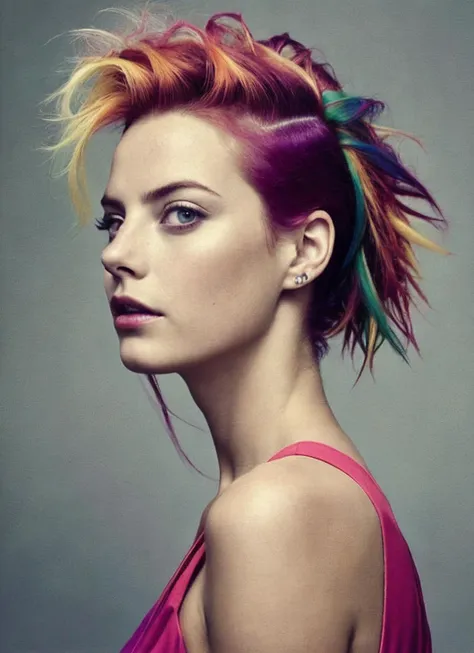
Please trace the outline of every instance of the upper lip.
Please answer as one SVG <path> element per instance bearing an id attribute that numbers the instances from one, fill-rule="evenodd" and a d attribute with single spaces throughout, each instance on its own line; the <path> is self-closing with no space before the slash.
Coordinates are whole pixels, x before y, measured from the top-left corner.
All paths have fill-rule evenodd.
<path id="1" fill-rule="evenodd" d="M 119 295 L 121 296 L 114 295 L 111 300 L 110 304 L 113 315 L 115 316 L 119 315 L 123 313 L 126 306 L 134 308 L 143 309 L 147 312 L 160 315 L 162 314 L 160 312 L 133 298 L 126 295 Z"/>

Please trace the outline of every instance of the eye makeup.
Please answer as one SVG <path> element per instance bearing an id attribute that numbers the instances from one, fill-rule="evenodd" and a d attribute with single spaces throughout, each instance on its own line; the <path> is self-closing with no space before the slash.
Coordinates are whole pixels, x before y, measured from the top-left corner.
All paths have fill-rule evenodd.
<path id="1" fill-rule="evenodd" d="M 198 218 L 192 222 L 182 225 L 177 225 L 167 226 L 166 228 L 171 231 L 182 231 L 194 228 L 206 217 L 206 214 L 202 211 L 183 203 L 176 203 L 176 204 L 168 206 L 164 212 L 163 217 L 159 224 L 164 224 L 167 217 L 172 212 L 180 210 L 190 213 Z M 116 223 L 123 222 L 123 218 L 115 214 L 106 214 L 101 218 L 96 220 L 95 225 L 98 230 L 109 231 L 109 237 L 110 235 L 110 228 Z"/>

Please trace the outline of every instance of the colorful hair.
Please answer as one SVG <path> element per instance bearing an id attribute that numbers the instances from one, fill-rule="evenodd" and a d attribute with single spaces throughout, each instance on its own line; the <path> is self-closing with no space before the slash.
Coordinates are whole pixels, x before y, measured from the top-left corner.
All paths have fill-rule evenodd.
<path id="1" fill-rule="evenodd" d="M 51 119 L 63 125 L 60 140 L 47 149 L 55 153 L 67 146 L 75 146 L 64 172 L 68 173 L 71 197 L 82 225 L 88 221 L 89 208 L 84 167 L 84 152 L 91 137 L 106 126 L 119 125 L 126 129 L 136 120 L 149 113 L 175 109 L 203 117 L 235 136 L 242 147 L 239 153 L 242 173 L 265 201 L 269 228 L 273 237 L 301 226 L 310 212 L 318 208 L 326 210 L 333 219 L 336 235 L 334 252 L 324 273 L 314 282 L 312 300 L 306 321 L 315 359 L 319 363 L 328 350 L 327 338 L 344 331 L 342 354 L 349 347 L 352 359 L 357 343 L 365 356 L 356 384 L 368 361 L 372 376 L 374 355 L 386 339 L 408 364 L 406 351 L 410 342 L 420 354 L 409 314 L 414 291 L 430 306 L 417 281 L 420 276 L 412 246 L 416 244 L 439 253 L 450 253 L 418 232 L 408 223 L 411 216 L 440 227 L 447 227 L 447 221 L 430 193 L 401 161 L 386 139 L 394 135 L 417 139 L 401 131 L 372 124 L 386 106 L 379 100 L 345 94 L 329 64 L 313 61 L 311 50 L 284 33 L 256 42 L 239 13 L 213 14 L 203 29 L 181 20 L 152 29 L 153 18 L 146 9 L 137 19 L 136 30 L 125 36 L 99 30 L 75 30 L 77 36 L 93 37 L 106 50 L 80 57 L 68 81 L 47 99 L 57 101 L 57 115 Z M 188 460 L 176 439 L 156 378 L 147 374 L 175 444 Z M 437 219 L 406 205 L 405 199 L 425 200 L 438 215 Z M 408 343 L 404 346 L 395 332 L 397 328 Z"/>

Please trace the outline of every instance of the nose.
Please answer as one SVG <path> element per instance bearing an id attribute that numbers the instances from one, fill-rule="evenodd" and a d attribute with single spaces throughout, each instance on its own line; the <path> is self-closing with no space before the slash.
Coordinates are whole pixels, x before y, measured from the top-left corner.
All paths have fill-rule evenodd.
<path id="1" fill-rule="evenodd" d="M 116 278 L 126 275 L 132 275 L 138 277 L 146 275 L 146 247 L 144 239 L 136 236 L 133 238 L 130 231 L 128 234 L 122 233 L 123 224 L 119 231 L 111 241 L 106 245 L 101 254 L 101 262 L 106 271 Z"/>

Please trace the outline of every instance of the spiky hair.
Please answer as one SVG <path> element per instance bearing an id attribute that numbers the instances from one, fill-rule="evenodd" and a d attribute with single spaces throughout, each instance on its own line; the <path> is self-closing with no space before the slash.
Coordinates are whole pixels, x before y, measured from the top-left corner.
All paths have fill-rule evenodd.
<path id="1" fill-rule="evenodd" d="M 327 338 L 344 331 L 343 351 L 350 347 L 352 358 L 357 343 L 365 355 L 356 383 L 368 361 L 372 373 L 374 355 L 385 340 L 408 362 L 406 351 L 410 343 L 419 351 L 409 314 L 416 293 L 429 305 L 416 279 L 421 279 L 413 248 L 415 244 L 446 255 L 450 253 L 415 230 L 409 219 L 416 218 L 439 228 L 448 224 L 433 196 L 404 164 L 387 139 L 404 136 L 420 142 L 409 134 L 373 123 L 386 106 L 379 100 L 344 93 L 329 63 L 314 60 L 313 51 L 284 33 L 265 40 L 255 41 L 240 13 L 215 13 L 202 29 L 183 20 L 169 20 L 169 14 L 154 16 L 147 9 L 140 13 L 122 12 L 135 21 L 132 33 L 114 33 L 101 30 L 74 30 L 75 37 L 84 37 L 89 50 L 79 58 L 67 82 L 47 99 L 58 102 L 55 118 L 62 127 L 60 139 L 49 148 L 54 154 L 72 145 L 73 153 L 64 171 L 68 173 L 71 196 L 82 225 L 86 223 L 89 210 L 83 156 L 91 136 L 109 125 L 117 125 L 126 130 L 133 122 L 150 113 L 175 109 L 196 114 L 227 130 L 242 143 L 241 171 L 265 200 L 269 224 L 275 234 L 300 227 L 310 211 L 322 207 L 333 217 L 336 233 L 335 249 L 328 268 L 315 282 L 307 324 L 318 363 L 328 350 Z M 439 217 L 432 217 L 407 205 L 406 200 L 424 200 Z M 159 392 L 157 380 L 150 376 L 150 384 Z M 400 332 L 408 343 L 404 347 L 395 330 Z"/>

